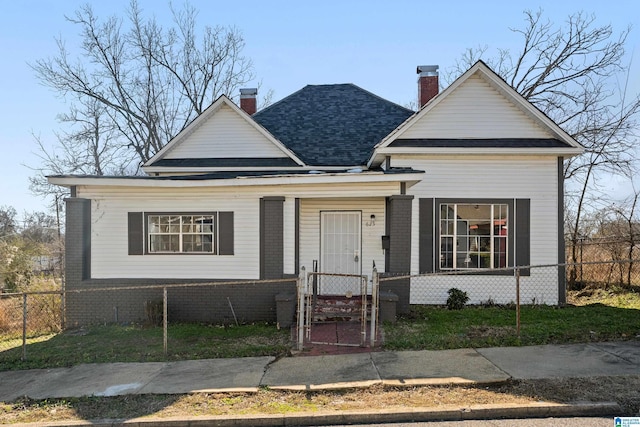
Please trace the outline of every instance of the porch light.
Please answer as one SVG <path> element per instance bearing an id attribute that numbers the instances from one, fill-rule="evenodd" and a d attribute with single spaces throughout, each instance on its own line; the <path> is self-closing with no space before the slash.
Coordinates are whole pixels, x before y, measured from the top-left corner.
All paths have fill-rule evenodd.
<path id="1" fill-rule="evenodd" d="M 365 225 L 368 226 L 375 226 L 375 222 L 376 216 L 373 214 L 371 214 L 370 217 L 370 221 L 366 222 Z"/>

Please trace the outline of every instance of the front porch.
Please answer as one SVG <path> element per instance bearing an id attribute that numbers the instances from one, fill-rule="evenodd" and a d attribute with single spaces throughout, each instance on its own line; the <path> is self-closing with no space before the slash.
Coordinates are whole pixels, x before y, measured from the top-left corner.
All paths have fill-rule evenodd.
<path id="1" fill-rule="evenodd" d="M 351 190 L 342 197 L 319 197 L 315 194 L 304 198 L 302 194 L 261 197 L 260 222 L 260 279 L 276 279 L 288 275 L 297 275 L 303 266 L 307 271 L 336 274 L 369 274 L 374 267 L 380 272 L 408 274 L 411 266 L 411 248 L 413 196 L 401 194 L 389 195 L 389 188 L 375 196 L 358 197 Z M 366 191 L 367 195 L 377 192 Z"/>

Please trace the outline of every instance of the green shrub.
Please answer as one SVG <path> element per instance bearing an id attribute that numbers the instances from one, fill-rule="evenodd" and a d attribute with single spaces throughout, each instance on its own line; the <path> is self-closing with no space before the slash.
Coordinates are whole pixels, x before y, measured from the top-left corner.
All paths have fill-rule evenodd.
<path id="1" fill-rule="evenodd" d="M 458 310 L 462 309 L 469 300 L 467 293 L 456 288 L 452 288 L 448 290 L 449 296 L 446 303 L 448 310 Z"/>

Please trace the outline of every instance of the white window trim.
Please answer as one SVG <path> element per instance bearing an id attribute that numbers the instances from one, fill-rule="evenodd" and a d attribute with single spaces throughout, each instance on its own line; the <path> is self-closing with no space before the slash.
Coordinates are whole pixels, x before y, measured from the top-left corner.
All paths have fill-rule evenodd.
<path id="1" fill-rule="evenodd" d="M 218 221 L 216 212 L 148 212 L 145 216 L 145 239 L 146 237 L 145 253 L 152 255 L 180 254 L 183 255 L 216 255 L 218 251 Z M 193 217 L 194 216 L 209 217 L 211 220 L 212 229 L 211 233 L 196 233 L 183 231 L 183 217 Z M 177 233 L 162 232 L 152 232 L 149 222 L 152 217 L 180 217 L 179 230 Z M 211 235 L 212 239 L 211 244 L 211 251 L 184 251 L 184 235 Z M 179 251 L 152 251 L 151 236 L 177 235 L 179 240 Z"/>
<path id="2" fill-rule="evenodd" d="M 445 202 L 439 204 L 438 209 L 439 214 L 438 221 L 438 225 L 442 230 L 442 206 L 453 206 L 453 234 L 439 234 L 438 251 L 438 269 L 441 271 L 468 271 L 493 270 L 507 268 L 509 256 L 509 249 L 511 246 L 508 233 L 505 237 L 498 235 L 497 237 L 504 238 L 505 242 L 505 267 L 495 267 L 495 235 L 493 226 L 489 227 L 490 231 L 489 239 L 490 245 L 489 253 L 490 257 L 489 267 L 457 267 L 458 249 L 457 238 L 459 237 L 458 232 L 458 206 L 463 205 L 479 205 L 490 206 L 490 215 L 489 220 L 493 223 L 495 212 L 495 206 L 503 206 L 506 210 L 507 227 L 511 226 L 509 223 L 510 206 L 505 203 L 480 203 L 458 202 Z M 452 241 L 452 267 L 443 267 L 443 257 L 442 244 L 444 238 L 450 238 Z M 462 252 L 468 257 L 469 251 L 463 250 Z"/>

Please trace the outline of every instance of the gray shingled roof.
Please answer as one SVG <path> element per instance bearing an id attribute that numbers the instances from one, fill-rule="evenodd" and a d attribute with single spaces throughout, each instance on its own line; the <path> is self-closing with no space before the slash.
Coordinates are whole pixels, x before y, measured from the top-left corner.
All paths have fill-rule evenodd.
<path id="1" fill-rule="evenodd" d="M 349 166 L 366 164 L 376 144 L 415 112 L 383 99 L 353 84 L 335 84 L 333 85 L 309 85 L 276 103 L 254 114 L 253 119 L 265 128 L 307 164 L 315 166 Z"/>

